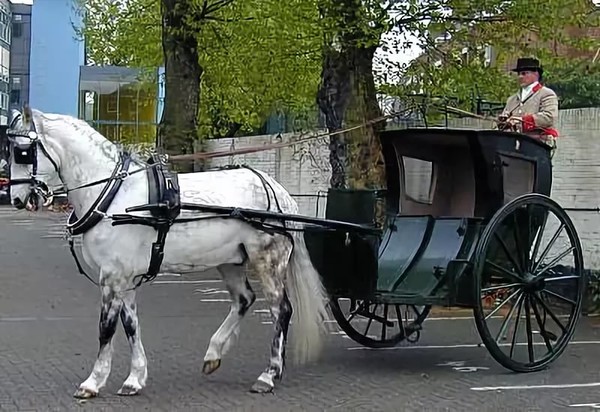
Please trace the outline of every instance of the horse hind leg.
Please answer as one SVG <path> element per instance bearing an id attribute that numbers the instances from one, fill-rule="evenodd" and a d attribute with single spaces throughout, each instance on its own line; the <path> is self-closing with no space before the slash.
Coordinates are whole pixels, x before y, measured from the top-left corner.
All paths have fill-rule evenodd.
<path id="1" fill-rule="evenodd" d="M 276 299 L 272 301 L 270 310 L 274 324 L 274 334 L 271 346 L 271 353 L 268 367 L 259 377 L 252 387 L 250 392 L 259 393 L 266 393 L 271 392 L 274 388 L 274 380 L 278 380 L 282 378 L 285 365 L 285 355 L 287 340 L 288 329 L 292 313 L 292 306 L 284 289 L 283 296 L 276 305 Z"/>
<path id="2" fill-rule="evenodd" d="M 261 281 L 266 301 L 268 302 L 274 325 L 274 333 L 271 345 L 271 352 L 269 364 L 250 389 L 253 393 L 268 393 L 274 389 L 274 381 L 282 377 L 285 364 L 285 357 L 288 329 L 292 313 L 292 307 L 285 290 L 285 276 L 291 251 L 291 243 L 282 237 L 275 237 L 273 242 L 263 251 L 254 255 L 254 259 L 250 262 L 254 271 Z"/>
<path id="3" fill-rule="evenodd" d="M 210 374 L 217 370 L 220 366 L 222 358 L 234 344 L 238 336 L 240 323 L 243 318 L 256 299 L 256 296 L 251 287 L 245 275 L 244 266 L 230 264 L 220 266 L 216 269 L 220 272 L 231 298 L 231 304 L 229 313 L 223 322 L 217 330 L 212 336 L 206 353 L 204 358 L 203 373 Z"/>

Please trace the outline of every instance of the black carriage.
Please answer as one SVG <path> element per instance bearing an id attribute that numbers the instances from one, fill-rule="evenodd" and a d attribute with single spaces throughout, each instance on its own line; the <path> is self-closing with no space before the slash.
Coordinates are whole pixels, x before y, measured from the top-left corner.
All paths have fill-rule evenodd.
<path id="1" fill-rule="evenodd" d="M 305 238 L 313 261 L 332 297 L 331 308 L 340 327 L 350 338 L 367 347 L 388 347 L 416 338 L 433 306 L 473 308 L 475 322 L 483 343 L 498 362 L 511 370 L 523 372 L 539 370 L 555 360 L 566 347 L 574 332 L 581 310 L 585 285 L 582 250 L 575 227 L 566 212 L 551 198 L 552 170 L 549 147 L 525 135 L 494 130 L 426 129 L 385 130 L 381 138 L 386 166 L 387 188 L 384 192 L 364 190 L 329 190 L 325 219 L 343 221 L 373 228 L 373 233 L 310 224 L 305 231 Z M 377 207 L 383 202 L 385 207 L 384 226 L 376 224 Z M 524 331 L 523 341 L 516 341 L 520 330 Z"/>

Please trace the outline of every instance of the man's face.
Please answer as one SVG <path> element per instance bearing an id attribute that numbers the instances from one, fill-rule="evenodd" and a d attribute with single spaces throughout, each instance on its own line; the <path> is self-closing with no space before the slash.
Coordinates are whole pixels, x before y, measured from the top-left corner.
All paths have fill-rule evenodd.
<path id="1" fill-rule="evenodd" d="M 518 74 L 519 83 L 521 87 L 525 87 L 529 85 L 538 80 L 538 75 L 537 71 L 520 71 Z"/>

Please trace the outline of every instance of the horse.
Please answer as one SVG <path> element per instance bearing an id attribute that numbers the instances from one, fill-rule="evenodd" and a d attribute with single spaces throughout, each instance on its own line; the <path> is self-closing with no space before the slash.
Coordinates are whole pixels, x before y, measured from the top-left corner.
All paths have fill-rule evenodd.
<path id="1" fill-rule="evenodd" d="M 12 112 L 9 126 L 11 203 L 16 208 L 34 212 L 49 204 L 56 189 L 62 187 L 72 208 L 66 228 L 72 231 L 75 227 L 81 235 L 81 257 L 89 266 L 97 268 L 95 275 L 100 291 L 99 350 L 91 372 L 72 395 L 77 398 L 94 398 L 105 385 L 110 374 L 113 348 L 112 340 L 120 319 L 129 343 L 131 356 L 130 373 L 118 391 L 118 395 L 136 395 L 145 387 L 148 375 L 147 360 L 141 338 L 136 303 L 137 279 L 149 272 L 156 246 L 157 228 L 151 225 L 129 224 L 115 225 L 118 216 L 123 216 L 130 207 L 147 203 L 152 183 L 147 170 L 156 165 L 121 149 L 84 121 L 72 116 L 43 112 L 27 107 Z M 286 226 L 284 230 L 268 230 L 245 219 L 229 218 L 216 211 L 181 210 L 163 240 L 161 273 L 196 272 L 216 267 L 231 298 L 230 311 L 212 336 L 204 357 L 203 373 L 210 374 L 219 368 L 223 357 L 237 340 L 240 323 L 256 298 L 248 279 L 258 280 L 273 319 L 274 330 L 268 365 L 249 388 L 252 393 L 266 393 L 274 390 L 276 380 L 281 380 L 285 364 L 289 324 L 293 325 L 290 341 L 296 363 L 303 364 L 316 359 L 322 349 L 329 316 L 327 309 L 328 296 L 318 273 L 312 264 L 301 230 L 302 223 L 268 218 L 272 228 Z M 298 205 L 284 187 L 266 173 L 242 167 L 223 170 L 176 174 L 179 195 L 181 202 L 268 211 L 274 198 L 282 214 L 298 214 Z M 150 210 L 127 214 L 149 220 Z"/>

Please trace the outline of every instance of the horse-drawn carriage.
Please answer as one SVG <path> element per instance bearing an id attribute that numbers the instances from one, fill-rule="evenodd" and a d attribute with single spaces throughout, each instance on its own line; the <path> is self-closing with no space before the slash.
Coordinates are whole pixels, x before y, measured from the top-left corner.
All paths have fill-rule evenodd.
<path id="1" fill-rule="evenodd" d="M 389 347 L 417 336 L 433 305 L 472 308 L 480 336 L 493 357 L 504 366 L 516 371 L 536 371 L 557 358 L 567 345 L 579 317 L 584 293 L 584 279 L 582 250 L 575 228 L 565 211 L 550 198 L 552 171 L 549 147 L 525 135 L 494 130 L 424 129 L 386 130 L 381 136 L 386 168 L 387 190 L 383 193 L 365 190 L 329 190 L 326 217 L 375 228 L 378 200 L 385 200 L 385 222 L 380 232 L 370 234 L 341 229 L 327 230 L 321 224 L 305 227 L 305 237 L 313 260 L 332 299 L 331 308 L 340 328 L 353 340 L 367 347 Z M 525 342 L 516 342 L 518 326 L 525 327 Z M 516 356 L 520 345 L 528 350 L 526 360 Z M 561 236 L 566 234 L 557 254 L 551 255 Z M 505 342 L 513 319 L 515 323 L 510 343 Z M 543 238 L 547 229 L 553 236 Z M 502 352 L 507 346 L 510 354 Z"/>
<path id="2" fill-rule="evenodd" d="M 36 211 L 40 203 L 48 204 L 54 187 L 62 187 L 74 206 L 67 225 L 70 235 L 82 235 L 82 255 L 96 266 L 102 295 L 99 350 L 94 369 L 75 394 L 79 397 L 95 396 L 110 374 L 110 343 L 120 316 L 132 350 L 132 369 L 119 393 L 134 394 L 144 387 L 147 375 L 146 360 L 138 331 L 135 292 L 142 280 L 152 280 L 160 270 L 167 272 L 216 268 L 221 274 L 231 297 L 231 311 L 212 337 L 204 359 L 204 373 L 214 373 L 239 330 L 239 323 L 256 298 L 246 274 L 259 279 L 275 325 L 269 365 L 252 387 L 257 392 L 271 391 L 283 371 L 286 337 L 292 313 L 297 317 L 294 326 L 299 355 L 309 359 L 319 347 L 327 300 L 339 326 L 354 340 L 369 347 L 388 347 L 416 337 L 433 306 L 472 307 L 479 335 L 495 360 L 514 371 L 538 371 L 558 357 L 571 339 L 581 311 L 585 284 L 582 249 L 573 224 L 563 209 L 549 198 L 552 178 L 549 147 L 525 135 L 491 130 L 408 129 L 384 131 L 381 136 L 387 176 L 387 190 L 329 190 L 325 220 L 298 215 L 298 206 L 289 193 L 269 175 L 246 167 L 178 175 L 167 170 L 161 159 L 142 160 L 124 152 L 81 120 L 28 110 L 14 114 L 11 123 L 11 196 L 14 206 Z M 373 322 L 382 325 L 379 337 L 368 334 Z M 524 342 L 516 341 L 519 328 L 525 329 Z M 517 355 L 524 348 L 525 359 Z"/>

